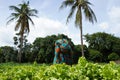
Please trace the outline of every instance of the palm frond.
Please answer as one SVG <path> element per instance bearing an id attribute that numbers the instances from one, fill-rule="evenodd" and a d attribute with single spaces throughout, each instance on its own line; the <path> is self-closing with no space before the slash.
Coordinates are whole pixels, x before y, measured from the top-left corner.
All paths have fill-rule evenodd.
<path id="1" fill-rule="evenodd" d="M 63 0 L 62 6 L 61 4 L 60 9 L 62 9 L 63 8 L 74 4 L 74 0 L 65 0 L 64 2 Z"/>
<path id="2" fill-rule="evenodd" d="M 36 9 L 33 9 L 29 10 L 29 13 L 38 14 L 38 11 Z"/>
<path id="3" fill-rule="evenodd" d="M 29 33 L 30 31 L 29 27 L 29 23 L 27 19 L 26 25 L 25 29 L 26 27 L 25 32 L 25 33 Z"/>
<path id="4" fill-rule="evenodd" d="M 74 4 L 71 8 L 69 15 L 68 15 L 66 23 L 68 23 L 70 18 L 72 18 L 72 17 L 75 12 L 76 8 L 76 4 Z"/>
<path id="5" fill-rule="evenodd" d="M 75 23 L 76 27 L 79 27 L 80 25 L 80 21 L 82 18 L 81 14 L 80 9 L 78 9 L 76 14 Z"/>
<path id="6" fill-rule="evenodd" d="M 18 31 L 19 27 L 20 29 L 21 22 L 22 21 L 18 20 L 16 26 L 15 27 L 15 31 Z"/>
<path id="7" fill-rule="evenodd" d="M 21 11 L 20 8 L 19 8 L 15 6 L 9 6 L 10 11 L 11 10 L 14 10 L 16 12 L 20 12 Z"/>
<path id="8" fill-rule="evenodd" d="M 32 16 L 39 17 L 36 15 L 38 12 L 38 11 L 34 9 L 30 10 L 29 11 L 28 16 Z"/>
<path id="9" fill-rule="evenodd" d="M 88 1 L 84 1 L 85 4 L 90 5 L 94 5 Z"/>
<path id="10" fill-rule="evenodd" d="M 6 24 L 8 24 L 15 20 L 15 17 L 13 17 L 9 20 L 8 20 Z"/>
<path id="11" fill-rule="evenodd" d="M 25 22 L 21 23 L 20 33 L 19 31 L 20 35 L 24 34 L 25 27 L 24 23 Z"/>
<path id="12" fill-rule="evenodd" d="M 83 6 L 84 10 L 84 14 L 86 19 L 93 23 L 96 22 L 97 22 L 96 16 L 95 15 L 92 9 L 87 5 L 84 7 Z"/>
<path id="13" fill-rule="evenodd" d="M 34 17 L 39 17 L 37 15 L 33 14 L 29 14 L 29 16 Z"/>
<path id="14" fill-rule="evenodd" d="M 33 26 L 34 24 L 34 23 L 30 17 L 28 16 L 27 15 L 28 21 L 29 19 L 32 24 Z"/>

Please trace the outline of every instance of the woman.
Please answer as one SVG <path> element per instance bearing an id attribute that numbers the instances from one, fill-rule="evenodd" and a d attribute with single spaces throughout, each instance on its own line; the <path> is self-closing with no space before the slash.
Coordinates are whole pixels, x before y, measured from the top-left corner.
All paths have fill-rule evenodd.
<path id="1" fill-rule="evenodd" d="M 61 63 L 72 64 L 72 49 L 68 41 L 66 40 L 68 39 L 60 39 L 56 41 L 55 44 L 55 54 L 53 64 L 57 64 Z"/>

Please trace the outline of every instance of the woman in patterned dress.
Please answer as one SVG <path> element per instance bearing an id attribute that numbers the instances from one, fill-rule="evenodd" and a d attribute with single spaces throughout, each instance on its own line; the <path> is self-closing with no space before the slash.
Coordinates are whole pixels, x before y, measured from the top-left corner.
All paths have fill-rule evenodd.
<path id="1" fill-rule="evenodd" d="M 56 41 L 55 44 L 55 51 L 54 55 L 56 55 L 54 57 L 53 64 L 57 64 L 61 63 L 72 64 L 72 49 L 67 39 L 60 39 Z"/>

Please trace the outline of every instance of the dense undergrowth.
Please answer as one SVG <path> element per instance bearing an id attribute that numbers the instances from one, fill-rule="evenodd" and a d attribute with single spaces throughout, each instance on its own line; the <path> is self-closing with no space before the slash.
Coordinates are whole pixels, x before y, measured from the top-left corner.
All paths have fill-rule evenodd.
<path id="1" fill-rule="evenodd" d="M 88 62 L 84 57 L 81 57 L 79 60 L 77 65 L 73 65 L 71 66 L 64 64 L 59 64 L 51 65 L 43 64 L 41 65 L 36 63 L 32 64 L 25 64 L 9 63 L 1 63 L 0 66 L 0 80 L 120 80 L 120 65 L 113 63 L 115 62 L 111 62 L 108 64 L 101 64 Z"/>

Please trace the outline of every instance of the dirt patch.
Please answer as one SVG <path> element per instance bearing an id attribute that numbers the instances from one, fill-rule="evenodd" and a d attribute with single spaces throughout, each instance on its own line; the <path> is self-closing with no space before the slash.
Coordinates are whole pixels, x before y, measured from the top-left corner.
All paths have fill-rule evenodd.
<path id="1" fill-rule="evenodd" d="M 116 62 L 114 63 L 120 64 L 120 60 L 117 60 L 113 62 Z"/>

